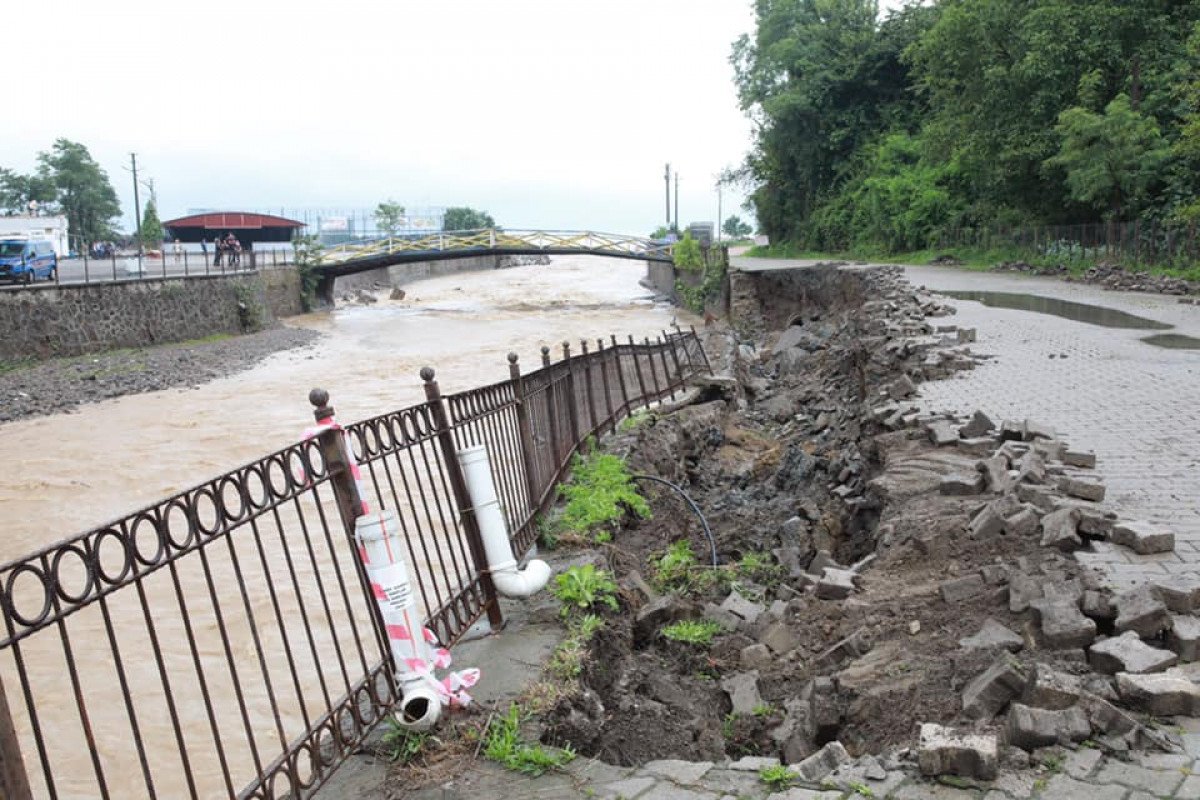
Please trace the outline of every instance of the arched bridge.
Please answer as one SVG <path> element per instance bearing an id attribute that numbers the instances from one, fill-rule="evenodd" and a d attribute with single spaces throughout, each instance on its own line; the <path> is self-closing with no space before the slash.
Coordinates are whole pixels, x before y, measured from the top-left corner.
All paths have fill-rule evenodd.
<path id="1" fill-rule="evenodd" d="M 494 228 L 485 230 L 439 232 L 417 237 L 384 237 L 340 245 L 324 250 L 315 271 L 320 275 L 316 294 L 323 300 L 332 302 L 334 280 L 338 277 L 403 263 L 444 260 L 484 255 L 569 255 L 586 254 L 646 261 L 673 262 L 672 244 L 643 237 L 583 231 L 512 230 Z"/>

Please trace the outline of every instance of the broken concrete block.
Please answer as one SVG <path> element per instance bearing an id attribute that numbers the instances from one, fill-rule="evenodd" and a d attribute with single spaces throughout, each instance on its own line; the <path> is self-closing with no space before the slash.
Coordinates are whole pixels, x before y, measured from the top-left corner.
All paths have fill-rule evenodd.
<path id="1" fill-rule="evenodd" d="M 1063 476 L 1059 479 L 1058 488 L 1069 496 L 1091 501 L 1098 502 L 1104 499 L 1106 491 L 1105 485 L 1097 481 Z"/>
<path id="2" fill-rule="evenodd" d="M 956 331 L 956 340 L 958 344 L 967 344 L 977 342 L 977 332 L 975 328 L 961 328 Z"/>
<path id="3" fill-rule="evenodd" d="M 1024 436 L 1024 429 L 1021 422 L 1009 420 L 1003 420 L 999 430 L 999 438 L 1003 441 L 1021 441 Z"/>
<path id="4" fill-rule="evenodd" d="M 716 622 L 726 631 L 736 631 L 742 626 L 743 620 L 730 612 L 713 603 L 710 602 L 705 604 L 703 611 L 703 617 Z"/>
<path id="5" fill-rule="evenodd" d="M 918 761 L 921 773 L 927 776 L 954 775 L 988 781 L 996 779 L 998 763 L 998 746 L 996 736 L 966 733 L 931 723 L 923 723 L 920 727 L 918 750 Z"/>
<path id="6" fill-rule="evenodd" d="M 1177 667 L 1162 673 L 1146 674 L 1118 673 L 1116 677 L 1118 693 L 1123 701 L 1132 708 L 1157 716 L 1200 716 L 1200 688 Z"/>
<path id="7" fill-rule="evenodd" d="M 1200 659 L 1200 620 L 1192 616 L 1172 615 L 1171 620 L 1171 628 L 1167 640 L 1168 645 L 1179 657 L 1181 661 L 1190 662 Z"/>
<path id="8" fill-rule="evenodd" d="M 940 494 L 948 496 L 967 496 L 979 494 L 983 491 L 985 483 L 984 475 L 977 473 L 952 473 L 942 477 L 939 486 Z"/>
<path id="9" fill-rule="evenodd" d="M 851 760 L 848 753 L 840 742 L 834 741 L 828 743 L 815 753 L 802 761 L 789 766 L 806 781 L 816 782 L 827 776 L 841 765 Z"/>
<path id="10" fill-rule="evenodd" d="M 757 683 L 759 674 L 756 670 L 743 673 L 738 673 L 722 678 L 720 683 L 721 687 L 730 697 L 733 714 L 752 716 L 754 709 L 761 706 L 763 702 Z"/>
<path id="11" fill-rule="evenodd" d="M 1150 584 L 1157 597 L 1162 600 L 1169 610 L 1178 614 L 1191 614 L 1200 607 L 1200 579 L 1192 576 L 1181 575 L 1155 579 Z"/>
<path id="12" fill-rule="evenodd" d="M 1009 711 L 1007 721 L 1007 742 L 1028 751 L 1056 744 L 1064 745 L 1085 740 L 1091 735 L 1091 724 L 1085 711 L 1077 706 L 1057 711 L 1030 707 L 1014 702 Z"/>
<path id="13" fill-rule="evenodd" d="M 1024 484 L 1018 484 L 1016 490 L 1018 499 L 1022 502 L 1033 506 L 1045 513 L 1054 511 L 1057 507 L 1057 502 L 1052 491 L 1047 487 Z"/>
<path id="14" fill-rule="evenodd" d="M 1109 540 L 1116 544 L 1125 545 L 1141 555 L 1174 551 L 1175 541 L 1174 533 L 1168 530 L 1144 521 L 1129 521 L 1131 522 L 1115 523 L 1109 536 Z"/>
<path id="15" fill-rule="evenodd" d="M 1022 572 L 1013 572 L 1009 578 L 1009 610 L 1014 613 L 1021 613 L 1028 609 L 1032 601 L 1038 600 L 1044 597 L 1044 587 L 1043 583 Z"/>
<path id="16" fill-rule="evenodd" d="M 993 504 L 988 504 L 968 523 L 968 532 L 972 538 L 989 538 L 1000 533 L 1004 527 L 1004 519 Z"/>
<path id="17" fill-rule="evenodd" d="M 1032 443 L 1032 449 L 1048 461 L 1061 461 L 1063 454 L 1067 448 L 1066 443 L 1056 439 L 1048 440 L 1037 440 Z"/>
<path id="18" fill-rule="evenodd" d="M 691 603 L 673 595 L 663 595 L 645 604 L 638 610 L 633 627 L 634 637 L 640 641 L 648 641 L 657 635 L 659 629 L 668 624 L 684 619 L 692 618 L 696 615 L 695 608 Z"/>
<path id="19" fill-rule="evenodd" d="M 1123 634 L 1092 645 L 1089 649 L 1089 662 L 1096 671 L 1108 674 L 1114 674 L 1118 672 L 1139 673 L 1159 672 L 1177 664 L 1178 657 L 1176 653 L 1152 647 L 1145 644 L 1135 632 L 1129 630 Z"/>
<path id="20" fill-rule="evenodd" d="M 1052 649 L 1086 648 L 1095 638 L 1097 630 L 1095 621 L 1083 615 L 1074 601 L 1067 597 L 1053 597 L 1033 601 L 1029 604 L 1040 622 L 1045 643 Z"/>
<path id="21" fill-rule="evenodd" d="M 980 457 L 985 457 L 991 455 L 995 449 L 996 443 L 994 439 L 990 437 L 975 437 L 967 439 L 959 439 L 956 443 L 957 448 L 967 454 Z"/>
<path id="22" fill-rule="evenodd" d="M 1153 638 L 1170 627 L 1171 622 L 1167 607 L 1157 596 L 1150 586 L 1141 586 L 1116 596 L 1113 601 L 1118 611 L 1114 627 L 1116 632 L 1134 631 L 1144 639 Z"/>
<path id="23" fill-rule="evenodd" d="M 818 598 L 835 600 L 847 598 L 855 589 L 854 580 L 856 573 L 848 570 L 843 570 L 830 567 L 826 567 L 817 583 L 815 593 Z"/>
<path id="24" fill-rule="evenodd" d="M 1086 692 L 1079 678 L 1043 665 L 1034 664 L 1032 668 L 1033 675 L 1021 700 L 1026 705 L 1053 710 L 1062 710 L 1075 705 Z"/>
<path id="25" fill-rule="evenodd" d="M 1051 426 L 1026 418 L 1022 425 L 1022 437 L 1024 441 L 1028 442 L 1038 439 L 1052 440 L 1055 439 L 1055 431 Z"/>
<path id="26" fill-rule="evenodd" d="M 1069 465 L 1084 468 L 1094 468 L 1096 464 L 1096 456 L 1094 452 L 1086 451 L 1081 451 L 1065 450 L 1061 455 L 1060 460 Z"/>
<path id="27" fill-rule="evenodd" d="M 939 584 L 939 590 L 944 601 L 951 604 L 958 603 L 982 594 L 986 588 L 983 578 L 978 574 L 972 574 L 961 578 L 945 581 Z"/>
<path id="28" fill-rule="evenodd" d="M 1026 506 L 1016 513 L 1004 519 L 1004 532 L 1009 535 L 1020 536 L 1027 536 L 1036 533 L 1040 526 L 1041 518 L 1032 506 Z"/>
<path id="29" fill-rule="evenodd" d="M 752 626 L 764 611 L 763 605 L 751 601 L 745 598 L 737 591 L 732 591 L 719 607 L 733 614 Z"/>
<path id="30" fill-rule="evenodd" d="M 1063 508 L 1052 512 L 1042 517 L 1041 524 L 1043 534 L 1040 545 L 1047 547 L 1055 547 L 1065 552 L 1069 552 L 1082 546 L 1082 541 L 1077 532 L 1079 513 L 1076 508 Z"/>
<path id="31" fill-rule="evenodd" d="M 1080 514 L 1078 526 L 1078 530 L 1081 535 L 1086 535 L 1092 538 L 1097 538 L 1106 540 L 1110 537 L 1114 523 L 1114 515 L 1110 512 L 1106 512 L 1093 508 L 1078 507 Z"/>
<path id="32" fill-rule="evenodd" d="M 1017 466 L 1018 472 L 1016 481 L 1020 483 L 1028 483 L 1043 484 L 1046 479 L 1046 466 L 1041 456 L 1036 451 L 1028 451 L 1019 461 Z"/>
<path id="33" fill-rule="evenodd" d="M 1011 652 L 1016 652 L 1023 648 L 1024 642 L 1021 637 L 994 619 L 988 618 L 984 622 L 979 632 L 972 636 L 958 640 L 961 648 L 968 649 L 1002 649 Z"/>
<path id="34" fill-rule="evenodd" d="M 1081 610 L 1085 615 L 1094 619 L 1107 620 L 1114 620 L 1117 614 L 1116 607 L 1109 595 L 1096 590 L 1088 590 L 1084 592 L 1081 604 Z"/>
<path id="35" fill-rule="evenodd" d="M 909 397 L 916 393 L 917 387 L 908 375 L 903 375 L 888 387 L 888 394 L 894 400 L 901 400 Z"/>
<path id="36" fill-rule="evenodd" d="M 820 677 L 812 680 L 804 687 L 799 698 L 805 710 L 804 720 L 805 730 L 811 740 L 828 740 L 835 736 L 841 724 L 841 709 L 839 704 L 836 684 L 831 677 Z"/>
<path id="37" fill-rule="evenodd" d="M 833 560 L 831 554 L 826 550 L 818 550 L 816 554 L 805 570 L 808 574 L 820 576 L 826 567 L 842 568 L 839 564 Z"/>
<path id="38" fill-rule="evenodd" d="M 785 622 L 780 621 L 768 626 L 759 637 L 759 642 L 765 645 L 773 652 L 781 655 L 791 651 L 800 646 L 801 640 Z"/>
<path id="39" fill-rule="evenodd" d="M 930 424 L 927 429 L 929 438 L 934 445 L 939 447 L 951 445 L 958 441 L 959 437 L 958 432 L 954 424 L 946 420 L 939 420 Z"/>
<path id="40" fill-rule="evenodd" d="M 1027 684 L 1029 676 L 1023 665 L 1013 657 L 1005 653 L 1000 656 L 984 671 L 967 684 L 962 693 L 963 710 L 971 717 L 987 720 L 995 716 L 1011 701 L 1022 694 Z"/>
<path id="41" fill-rule="evenodd" d="M 976 410 L 972 416 L 971 420 L 959 429 L 960 436 L 964 439 L 973 439 L 983 437 L 995 429 L 995 424 L 989 417 L 980 410 Z"/>
<path id="42" fill-rule="evenodd" d="M 756 643 L 743 648 L 740 652 L 740 659 L 742 666 L 748 669 L 756 669 L 767 666 L 773 659 L 770 649 L 765 645 L 760 643 Z"/>
<path id="43" fill-rule="evenodd" d="M 979 461 L 976 465 L 977 470 L 984 474 L 988 488 L 991 492 L 1004 493 L 1012 484 L 1008 471 L 1008 459 L 1001 455 L 997 455 L 990 458 Z"/>

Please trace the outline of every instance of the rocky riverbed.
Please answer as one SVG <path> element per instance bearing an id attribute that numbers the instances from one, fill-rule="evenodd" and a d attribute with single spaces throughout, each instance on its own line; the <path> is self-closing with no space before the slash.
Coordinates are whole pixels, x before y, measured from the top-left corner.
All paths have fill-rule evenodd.
<path id="1" fill-rule="evenodd" d="M 97 354 L 26 364 L 0 364 L 0 422 L 69 411 L 80 405 L 122 396 L 182 386 L 194 386 L 250 368 L 275 352 L 309 346 L 322 336 L 316 331 L 285 326 L 245 335 Z"/>

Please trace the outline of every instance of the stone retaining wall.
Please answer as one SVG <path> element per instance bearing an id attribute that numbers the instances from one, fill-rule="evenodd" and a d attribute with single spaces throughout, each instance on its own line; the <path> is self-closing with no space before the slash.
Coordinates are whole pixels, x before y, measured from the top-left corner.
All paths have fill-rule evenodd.
<path id="1" fill-rule="evenodd" d="M 121 281 L 81 285 L 43 286 L 0 292 L 0 359 L 50 358 L 197 339 L 218 334 L 235 334 L 272 324 L 277 317 L 300 312 L 298 276 L 294 270 L 276 270 L 252 275 L 196 277 L 181 279 Z"/>

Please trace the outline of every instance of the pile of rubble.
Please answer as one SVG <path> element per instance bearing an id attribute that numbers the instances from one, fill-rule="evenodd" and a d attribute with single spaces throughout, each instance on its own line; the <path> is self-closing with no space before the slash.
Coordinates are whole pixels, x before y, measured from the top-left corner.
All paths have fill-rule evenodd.
<path id="1" fill-rule="evenodd" d="M 1109 264 L 1101 264 L 1077 276 L 1068 276 L 1065 280 L 1101 285 L 1110 290 L 1136 291 L 1176 295 L 1200 294 L 1200 283 L 1170 276 L 1127 270 L 1119 265 Z"/>

